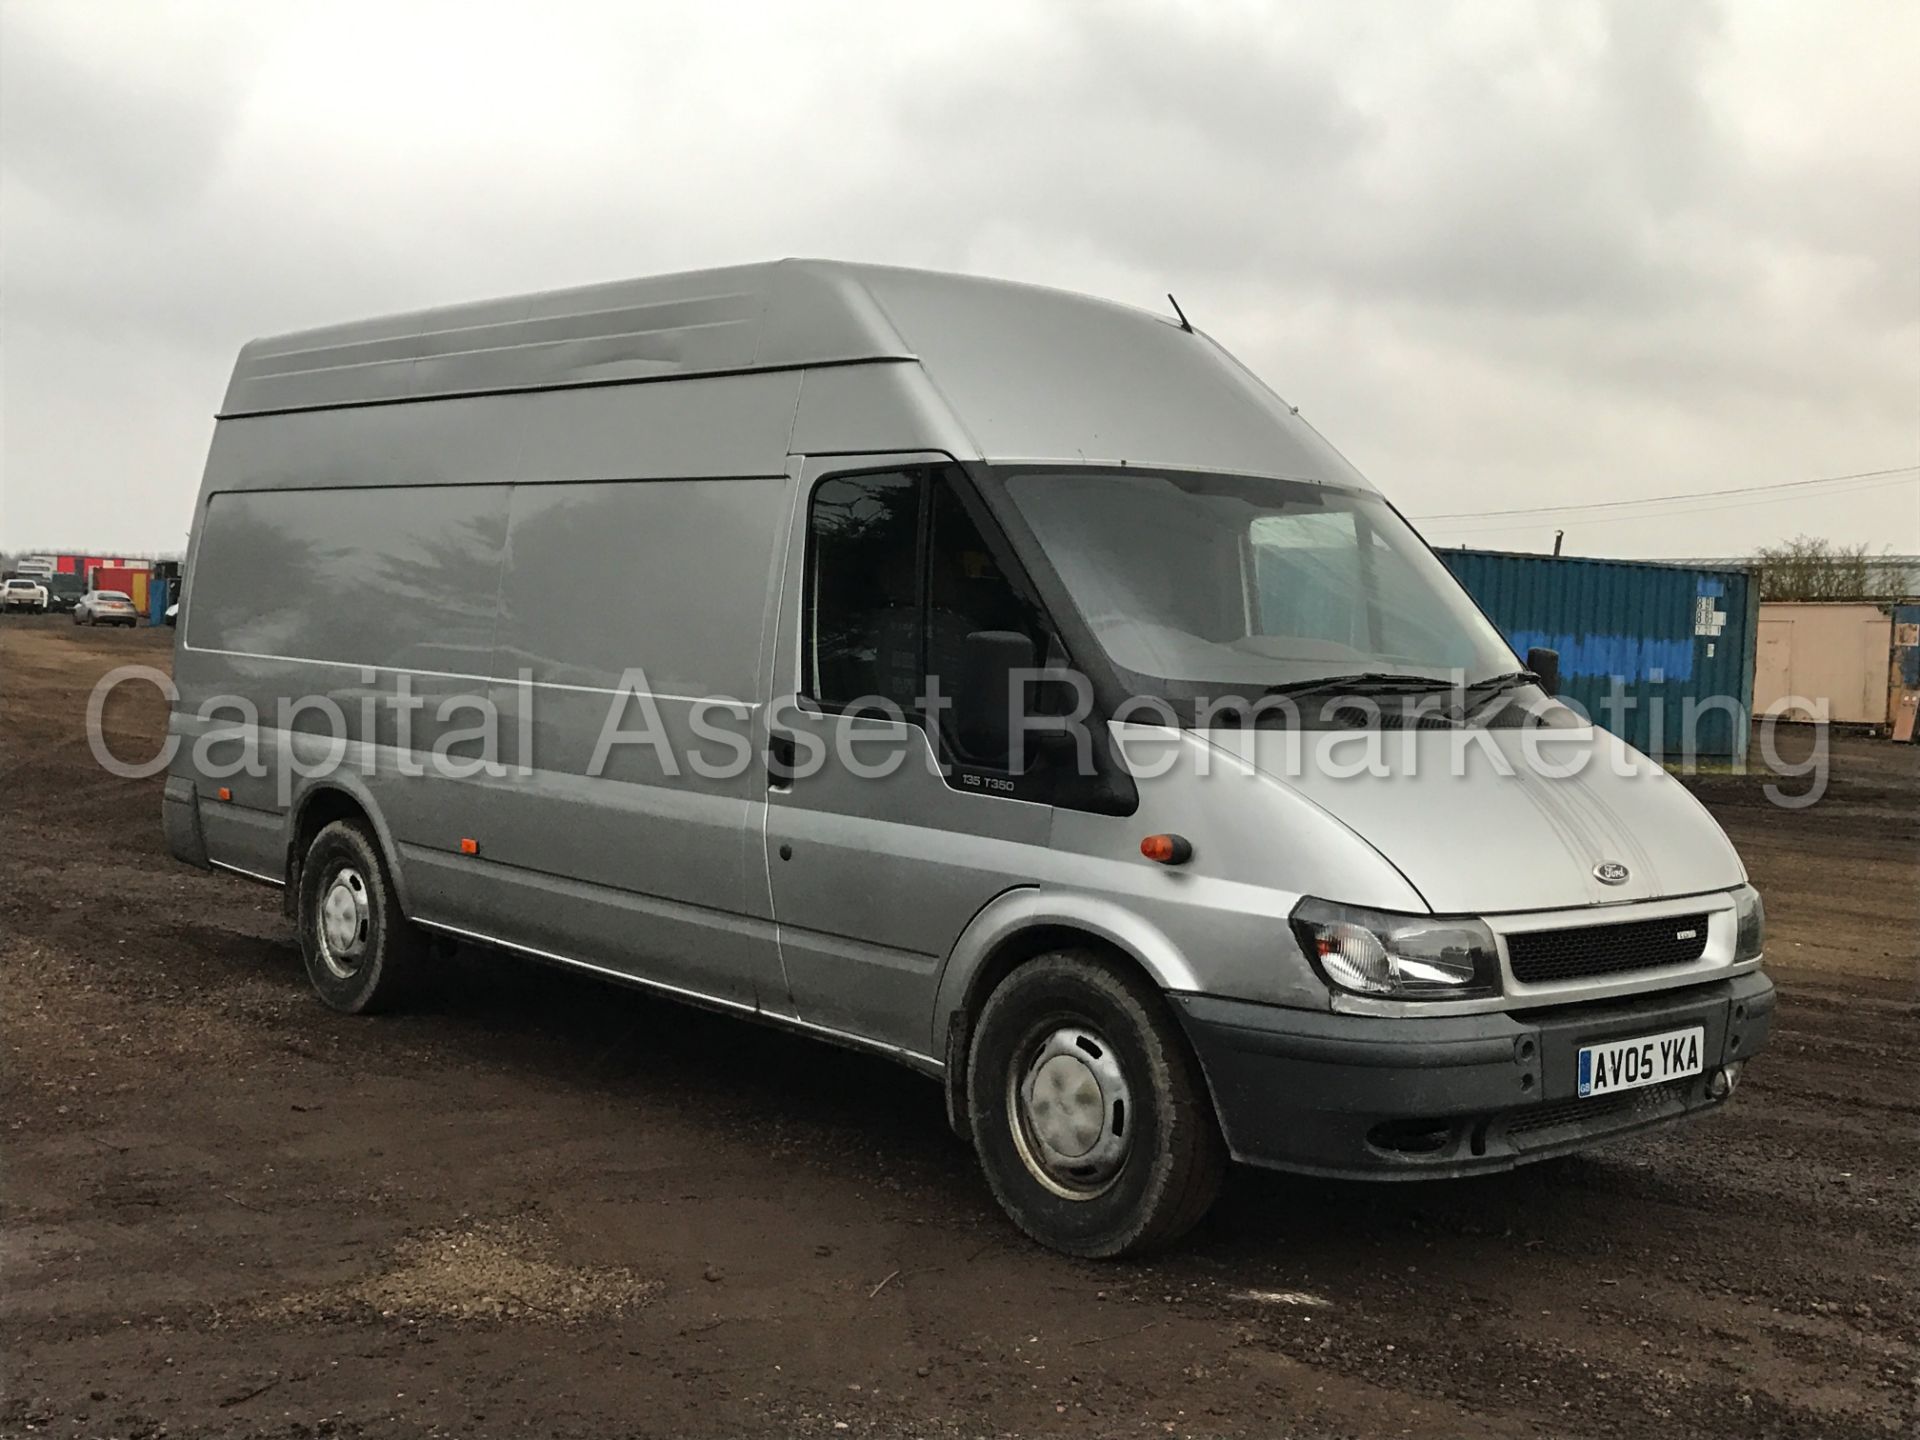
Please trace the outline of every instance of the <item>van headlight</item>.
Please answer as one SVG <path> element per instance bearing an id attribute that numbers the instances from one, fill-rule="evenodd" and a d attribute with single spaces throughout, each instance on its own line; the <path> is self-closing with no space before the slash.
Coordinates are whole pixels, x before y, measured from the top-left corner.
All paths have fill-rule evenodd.
<path id="1" fill-rule="evenodd" d="M 1471 918 L 1404 915 L 1338 904 L 1308 897 L 1296 905 L 1289 922 L 1306 956 L 1323 979 L 1337 989 L 1369 995 L 1407 999 L 1457 999 L 1496 995 L 1501 989 L 1498 953 L 1493 934 L 1483 922 Z"/>
<path id="2" fill-rule="evenodd" d="M 1736 963 L 1760 958 L 1764 947 L 1765 931 L 1764 904 L 1758 892 L 1751 885 L 1743 884 L 1733 891 L 1737 925 L 1734 958 Z"/>

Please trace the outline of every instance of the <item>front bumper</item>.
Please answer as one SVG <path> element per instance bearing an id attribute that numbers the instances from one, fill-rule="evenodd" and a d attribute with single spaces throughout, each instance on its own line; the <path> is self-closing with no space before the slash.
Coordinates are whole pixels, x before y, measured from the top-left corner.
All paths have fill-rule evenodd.
<path id="1" fill-rule="evenodd" d="M 1171 996 L 1205 1071 L 1229 1149 L 1243 1163 L 1331 1176 L 1377 1179 L 1441 1177 L 1505 1169 L 1713 1107 L 1708 1082 L 1729 1062 L 1750 1060 L 1766 1043 L 1775 1001 L 1773 984 L 1764 974 L 1756 972 L 1720 982 L 1603 1002 L 1474 1015 L 1365 1017 L 1298 1010 L 1190 994 Z M 1598 1099 L 1577 1098 L 1577 1052 L 1582 1045 L 1697 1026 L 1704 1027 L 1703 1074 Z"/>

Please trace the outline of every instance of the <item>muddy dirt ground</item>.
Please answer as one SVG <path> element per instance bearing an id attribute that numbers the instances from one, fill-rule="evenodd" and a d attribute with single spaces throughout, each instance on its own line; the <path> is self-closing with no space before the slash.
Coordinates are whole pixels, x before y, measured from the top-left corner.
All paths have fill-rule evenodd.
<path id="1" fill-rule="evenodd" d="M 1771 970 L 1784 992 L 1774 1042 L 1728 1108 L 1687 1127 L 1500 1178 L 1375 1189 L 1238 1172 L 1216 1212 L 1180 1253 L 1145 1264 L 1078 1263 L 1034 1249 L 1001 1219 L 929 1084 L 887 1064 L 557 972 L 463 951 L 425 1009 L 375 1021 L 334 1016 L 310 996 L 275 891 L 175 864 L 160 843 L 158 781 L 115 780 L 92 762 L 82 724 L 89 686 L 117 662 L 169 663 L 171 632 L 81 632 L 60 619 L 0 621 L 0 958 L 5 1049 L 1 1432 L 60 1435 L 1373 1435 L 1893 1436 L 1912 1433 L 1920 1344 L 1916 939 L 1920 929 L 1920 748 L 1836 737 L 1832 787 L 1810 810 L 1774 809 L 1751 778 L 1704 781 L 1699 792 L 1731 831 L 1769 902 Z M 156 693 L 133 686 L 106 713 L 120 755 L 151 755 L 165 722 Z"/>

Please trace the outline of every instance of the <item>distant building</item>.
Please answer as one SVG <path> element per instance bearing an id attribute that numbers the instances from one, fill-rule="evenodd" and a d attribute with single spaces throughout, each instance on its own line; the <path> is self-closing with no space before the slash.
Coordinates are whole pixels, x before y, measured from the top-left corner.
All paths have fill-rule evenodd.
<path id="1" fill-rule="evenodd" d="M 1884 576 L 1890 583 L 1884 587 L 1880 587 L 1883 594 L 1896 594 L 1902 598 L 1920 597 L 1920 555 L 1890 556 L 1868 559 L 1869 570 L 1878 578 Z"/>

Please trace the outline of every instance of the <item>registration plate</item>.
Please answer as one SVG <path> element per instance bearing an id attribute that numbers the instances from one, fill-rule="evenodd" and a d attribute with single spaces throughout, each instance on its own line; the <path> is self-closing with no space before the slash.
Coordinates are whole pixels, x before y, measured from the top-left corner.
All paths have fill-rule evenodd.
<path id="1" fill-rule="evenodd" d="M 1639 1088 L 1697 1074 L 1703 1070 L 1703 1027 L 1694 1028 L 1582 1047 L 1578 1053 L 1578 1095 L 1583 1098 Z"/>

